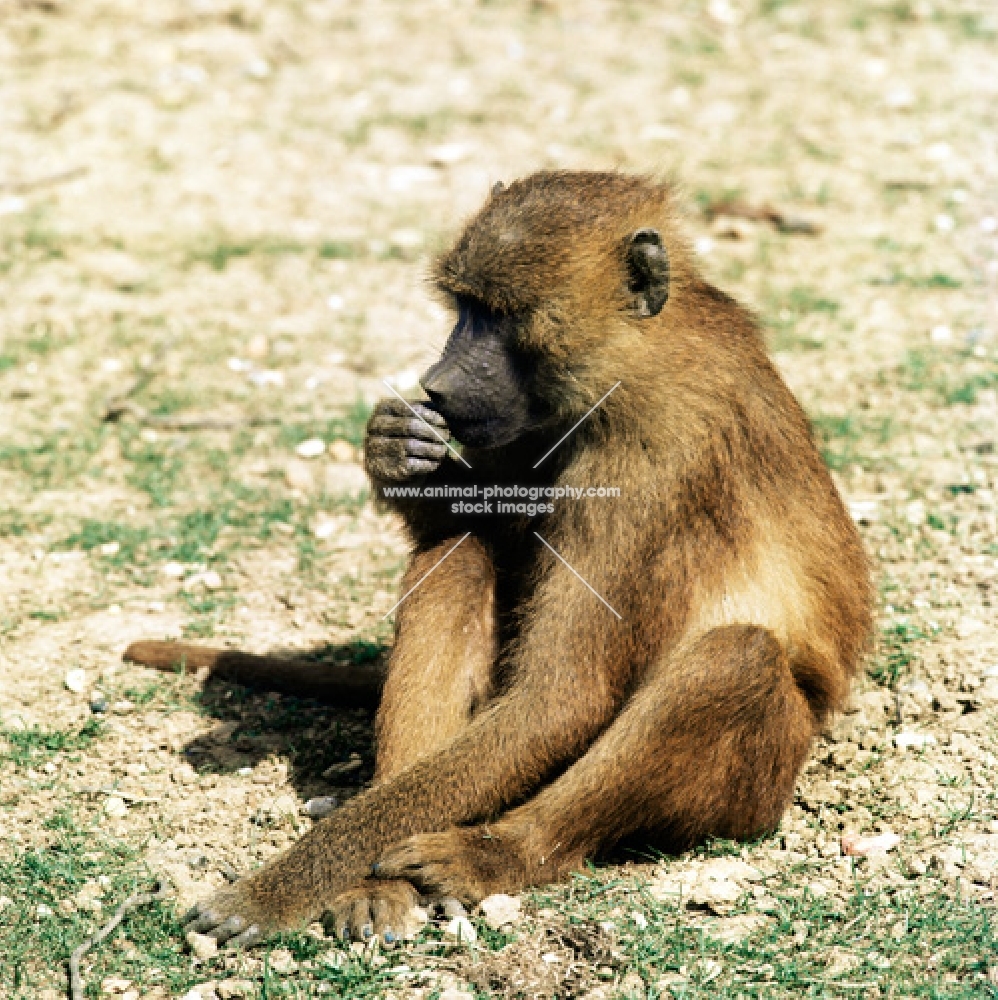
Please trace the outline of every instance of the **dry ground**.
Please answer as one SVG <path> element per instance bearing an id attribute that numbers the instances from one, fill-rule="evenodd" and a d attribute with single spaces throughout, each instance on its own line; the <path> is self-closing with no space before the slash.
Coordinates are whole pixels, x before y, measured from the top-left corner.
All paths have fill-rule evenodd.
<path id="1" fill-rule="evenodd" d="M 693 856 L 595 869 L 570 886 L 525 896 L 523 920 L 506 932 L 479 926 L 479 948 L 451 946 L 431 927 L 415 946 L 387 955 L 344 952 L 316 935 L 297 935 L 248 957 L 196 960 L 184 948 L 169 904 L 139 911 L 83 964 L 90 996 L 177 997 L 201 983 L 200 996 L 365 996 L 966 997 L 998 996 L 998 729 L 998 536 L 998 128 L 998 16 L 992 3 L 763 0 L 460 2 L 456 0 L 145 0 L 0 0 L 0 997 L 61 996 L 67 955 L 129 892 L 167 871 L 185 901 L 273 855 L 309 824 L 299 806 L 314 795 L 348 796 L 371 775 L 369 716 L 157 675 L 118 662 L 129 639 L 185 634 L 257 649 L 324 646 L 360 664 L 382 654 L 404 549 L 396 526 L 365 503 L 355 445 L 385 375 L 405 386 L 444 340 L 448 321 L 424 290 L 425 260 L 495 182 L 544 166 L 617 167 L 676 175 L 706 271 L 763 316 L 780 367 L 805 404 L 875 558 L 881 597 L 878 646 L 852 708 L 819 744 L 780 832 L 747 849 L 719 843 Z M 787 234 L 764 222 L 704 218 L 704 207 L 728 194 L 819 223 L 819 236 Z M 885 857 L 841 858 L 841 834 L 896 831 L 902 843 Z M 314 436 L 334 444 L 331 455 L 305 460 L 294 449 Z M 127 392 L 131 408 L 116 422 L 103 421 L 109 398 Z"/>

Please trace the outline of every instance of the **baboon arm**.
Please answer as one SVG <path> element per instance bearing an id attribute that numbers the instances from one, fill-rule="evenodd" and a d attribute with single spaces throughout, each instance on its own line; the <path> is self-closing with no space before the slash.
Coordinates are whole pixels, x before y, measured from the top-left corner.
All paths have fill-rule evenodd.
<path id="1" fill-rule="evenodd" d="M 249 686 L 340 704 L 373 706 L 377 704 L 384 683 L 385 671 L 380 665 L 356 666 L 257 655 L 231 650 L 220 650 L 184 643 L 160 641 L 140 641 L 131 644 L 122 655 L 125 661 L 166 671 L 207 669 L 210 676 Z"/>
<path id="2" fill-rule="evenodd" d="M 553 631 L 541 642 L 541 634 L 520 655 L 537 655 L 508 693 L 470 722 L 466 729 L 442 747 L 416 760 L 412 765 L 351 800 L 308 833 L 279 859 L 201 904 L 195 926 L 207 930 L 238 917 L 241 926 L 255 926 L 264 934 L 320 918 L 339 894 L 359 883 L 388 846 L 415 834 L 442 830 L 454 825 L 492 817 L 539 786 L 554 769 L 579 756 L 609 723 L 619 707 L 600 678 L 601 670 L 581 648 L 578 633 L 566 634 L 551 622 Z"/>

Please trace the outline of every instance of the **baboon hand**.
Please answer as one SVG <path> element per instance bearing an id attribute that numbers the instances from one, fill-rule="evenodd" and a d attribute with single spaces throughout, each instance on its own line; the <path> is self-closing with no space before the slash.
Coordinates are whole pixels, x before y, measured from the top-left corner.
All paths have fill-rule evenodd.
<path id="1" fill-rule="evenodd" d="M 415 885 L 424 895 L 432 897 L 454 897 L 467 904 L 473 904 L 495 892 L 517 892 L 527 883 L 525 866 L 513 844 L 492 839 L 484 827 L 472 827 L 414 836 L 387 849 L 371 870 L 375 878 L 405 879 Z"/>
<path id="2" fill-rule="evenodd" d="M 435 471 L 446 456 L 450 432 L 442 416 L 425 403 L 407 404 L 399 398 L 385 398 L 377 403 L 368 422 L 364 449 L 366 469 L 373 481 L 402 482 Z"/>

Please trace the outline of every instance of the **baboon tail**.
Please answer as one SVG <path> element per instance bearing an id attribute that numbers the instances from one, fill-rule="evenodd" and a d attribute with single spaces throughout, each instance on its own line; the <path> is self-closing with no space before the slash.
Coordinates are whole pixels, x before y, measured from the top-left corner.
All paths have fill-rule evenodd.
<path id="1" fill-rule="evenodd" d="M 379 664 L 361 666 L 251 654 L 238 651 L 207 648 L 185 643 L 160 641 L 141 641 L 130 644 L 122 656 L 125 661 L 166 671 L 207 669 L 210 676 L 257 688 L 313 698 L 333 704 L 375 706 L 379 700 L 385 677 L 385 667 Z"/>

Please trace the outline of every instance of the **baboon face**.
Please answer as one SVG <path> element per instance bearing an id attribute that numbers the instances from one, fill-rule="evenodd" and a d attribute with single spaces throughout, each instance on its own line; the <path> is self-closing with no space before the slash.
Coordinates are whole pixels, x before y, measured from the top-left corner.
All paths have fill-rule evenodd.
<path id="1" fill-rule="evenodd" d="M 597 238 L 601 230 L 594 220 L 576 218 L 579 207 L 555 186 L 516 212 L 505 206 L 506 195 L 501 188 L 438 266 L 438 285 L 456 306 L 459 317 L 439 360 L 422 377 L 421 384 L 459 442 L 477 448 L 498 448 L 551 421 L 557 411 L 568 417 L 573 411 L 553 395 L 571 363 L 559 341 L 579 340 L 577 325 L 583 322 L 603 334 L 621 314 L 639 322 L 659 315 L 669 297 L 670 258 L 658 229 L 647 227 L 632 230 L 615 244 Z M 586 315 L 560 301 L 566 287 L 580 284 L 597 290 Z"/>
<path id="2" fill-rule="evenodd" d="M 541 408 L 531 399 L 529 362 L 514 346 L 514 319 L 497 315 L 482 304 L 469 300 L 460 300 L 458 319 L 439 360 L 421 377 L 421 384 L 431 399 L 432 407 L 443 416 L 457 440 L 470 447 L 491 448 L 510 443 L 541 422 Z"/>

